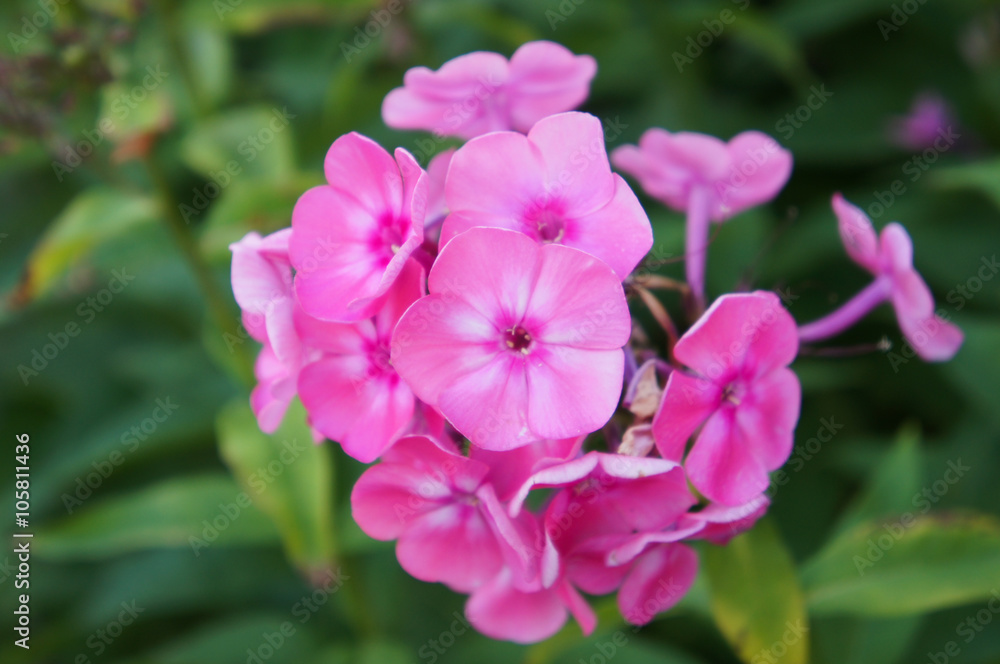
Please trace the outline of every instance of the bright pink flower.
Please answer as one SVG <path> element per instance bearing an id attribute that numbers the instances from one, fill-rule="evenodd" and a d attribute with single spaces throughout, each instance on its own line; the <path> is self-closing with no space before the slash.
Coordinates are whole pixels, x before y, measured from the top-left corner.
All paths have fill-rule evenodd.
<path id="1" fill-rule="evenodd" d="M 792 156 L 770 137 L 757 131 L 744 132 L 732 138 L 728 143 L 709 135 L 687 132 L 671 133 L 661 128 L 651 128 L 642 135 L 638 146 L 628 145 L 616 149 L 612 154 L 612 162 L 619 169 L 634 176 L 648 194 L 676 210 L 687 213 L 686 259 L 687 277 L 698 302 L 704 305 L 704 275 L 709 232 L 709 221 L 722 222 L 742 211 L 769 201 L 784 187 L 791 173 Z"/>
<path id="2" fill-rule="evenodd" d="M 375 142 L 353 131 L 337 139 L 327 153 L 324 167 L 328 184 L 310 189 L 301 196 L 293 211 L 290 257 L 296 271 L 295 292 L 304 311 L 315 318 L 340 322 L 350 322 L 367 318 L 375 313 L 412 252 L 422 244 L 424 218 L 428 194 L 426 175 L 411 155 L 401 148 L 395 151 L 395 160 Z"/>
<path id="3" fill-rule="evenodd" d="M 262 238 L 257 232 L 251 232 L 230 247 L 233 254 L 232 267 L 232 285 L 235 298 L 241 308 L 244 327 L 253 338 L 264 345 L 255 364 L 255 373 L 258 383 L 251 394 L 251 405 L 263 432 L 272 433 L 278 428 L 296 392 L 296 384 L 303 357 L 303 350 L 293 322 L 296 305 L 292 289 L 292 270 L 288 255 L 288 245 L 291 229 L 284 229 Z"/>
<path id="4" fill-rule="evenodd" d="M 875 307 L 887 300 L 891 302 L 904 335 L 919 356 L 933 362 L 950 360 L 958 351 L 965 339 L 961 329 L 935 314 L 933 297 L 926 283 L 913 267 L 913 248 L 911 238 L 899 223 L 889 223 L 878 237 L 870 220 L 862 210 L 848 202 L 838 193 L 833 196 L 832 205 L 838 218 L 841 237 L 850 258 L 876 276 L 874 282 L 836 311 L 820 320 L 801 327 L 798 333 L 802 342 L 811 342 L 821 340 L 835 335 L 851 326 Z"/>
<path id="5" fill-rule="evenodd" d="M 558 440 L 539 440 L 511 450 L 503 451 L 492 451 L 474 446 L 470 449 L 470 458 L 481 461 L 490 466 L 489 478 L 501 500 L 509 500 L 532 474 L 543 468 L 575 458 L 579 455 L 586 436 Z"/>
<path id="6" fill-rule="evenodd" d="M 509 518 L 486 479 L 489 469 L 487 465 L 460 455 L 453 449 L 422 436 L 408 436 L 398 441 L 385 461 L 366 470 L 355 485 L 351 497 L 353 516 L 362 530 L 375 539 L 386 540 L 398 539 L 396 550 L 400 565 L 415 578 L 430 582 L 440 582 L 459 592 L 470 592 L 494 579 L 505 570 L 515 587 L 540 587 L 537 582 L 527 578 L 538 565 L 528 557 L 534 543 L 521 539 L 536 526 L 529 516 L 517 523 Z"/>
<path id="7" fill-rule="evenodd" d="M 476 445 L 501 452 L 541 439 L 571 438 L 594 431 L 610 419 L 621 395 L 624 359 L 621 349 L 631 333 L 630 317 L 620 281 L 606 264 L 580 251 L 559 245 L 540 245 L 521 233 L 491 228 L 475 228 L 455 238 L 440 252 L 427 281 L 430 295 L 413 304 L 398 323 L 392 345 L 392 363 L 420 399 L 436 407 Z"/>
<path id="8" fill-rule="evenodd" d="M 588 55 L 577 56 L 561 45 L 546 41 L 524 43 L 508 61 L 501 54 L 490 52 L 472 52 L 447 61 L 437 72 L 424 67 L 411 68 L 404 76 L 404 86 L 391 91 L 383 101 L 382 114 L 385 124 L 398 129 L 414 129 L 430 131 L 442 136 L 455 136 L 466 139 L 493 131 L 506 130 L 528 131 L 537 121 L 547 116 L 576 108 L 588 96 L 590 83 L 596 72 L 596 62 Z"/>
<path id="9" fill-rule="evenodd" d="M 447 206 L 445 196 L 445 188 L 446 178 L 455 149 L 453 148 L 435 155 L 428 164 L 427 172 L 428 186 L 428 200 L 425 219 L 425 240 L 431 240 L 436 243 L 440 234 L 440 229 L 447 215 Z"/>
<path id="10" fill-rule="evenodd" d="M 674 371 L 669 377 L 660 408 L 653 421 L 653 433 L 662 457 L 678 461 L 683 457 L 687 441 L 701 425 L 701 430 L 684 463 L 690 479 L 697 489 L 712 500 L 728 505 L 741 505 L 764 491 L 768 485 L 768 472 L 779 468 L 787 459 L 792 449 L 794 429 L 799 416 L 801 390 L 797 377 L 787 367 L 798 354 L 798 342 L 796 325 L 773 292 L 760 292 L 726 295 L 718 299 L 692 328 L 675 344 L 674 357 L 694 372 Z"/>
<path id="11" fill-rule="evenodd" d="M 652 232 L 649 220 L 634 194 L 621 177 L 612 173 L 607 159 L 601 122 L 593 115 L 573 112 L 548 117 L 538 122 L 526 136 L 512 132 L 498 132 L 474 139 L 458 150 L 453 158 L 446 186 L 446 195 L 450 213 L 444 224 L 441 241 L 443 246 L 458 234 L 478 225 L 521 231 L 539 242 L 561 244 L 583 250 L 603 260 L 624 280 L 652 246 Z"/>
<path id="12" fill-rule="evenodd" d="M 349 324 L 325 322 L 302 315 L 295 318 L 301 340 L 314 352 L 311 360 L 301 371 L 298 380 L 298 390 L 312 425 L 330 439 L 340 442 L 347 454 L 364 463 L 370 463 L 380 456 L 391 443 L 409 430 L 414 412 L 414 395 L 389 363 L 389 355 L 392 332 L 403 312 L 422 295 L 423 271 L 412 259 L 405 266 L 388 294 L 382 307 L 373 318 Z"/>
<path id="13" fill-rule="evenodd" d="M 612 551 L 635 538 L 635 533 L 671 531 L 695 501 L 688 489 L 681 465 L 664 459 L 642 458 L 592 452 L 578 459 L 542 469 L 534 474 L 521 488 L 511 502 L 511 514 L 517 516 L 530 490 L 537 488 L 559 488 L 545 512 L 546 534 L 559 552 L 560 581 L 591 594 L 605 594 L 621 588 L 619 599 L 623 615 L 634 624 L 643 624 L 681 599 L 693 582 L 697 566 L 694 552 L 684 547 L 662 547 L 643 552 L 638 550 L 626 560 L 613 561 Z M 665 594 L 661 588 L 669 583 L 671 592 Z"/>

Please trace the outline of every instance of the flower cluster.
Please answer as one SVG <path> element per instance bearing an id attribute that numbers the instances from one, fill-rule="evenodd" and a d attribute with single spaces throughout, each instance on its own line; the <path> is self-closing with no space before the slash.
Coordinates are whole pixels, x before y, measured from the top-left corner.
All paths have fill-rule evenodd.
<path id="1" fill-rule="evenodd" d="M 370 537 L 395 541 L 399 563 L 414 577 L 469 594 L 466 615 L 475 628 L 494 638 L 530 643 L 552 636 L 572 615 L 588 634 L 597 620 L 584 595 L 615 594 L 624 619 L 641 626 L 680 601 L 698 570 L 692 540 L 722 544 L 754 524 L 768 509 L 768 474 L 787 462 L 800 409 L 801 387 L 791 368 L 802 342 L 817 342 L 839 333 L 881 302 L 892 302 L 904 333 L 922 357 L 935 362 L 952 357 L 962 343 L 961 331 L 935 315 L 930 290 L 913 268 L 910 238 L 898 223 L 887 226 L 879 240 L 865 214 L 836 194 L 832 203 L 849 256 L 875 276 L 871 285 L 837 312 L 800 328 L 774 292 L 735 292 L 710 300 L 703 286 L 710 225 L 772 200 L 791 176 L 792 156 L 766 135 L 747 131 L 726 142 L 709 136 L 654 129 L 608 156 L 599 119 L 573 109 L 586 99 L 596 64 L 553 43 L 536 41 L 520 48 L 509 61 L 496 53 L 470 53 L 433 70 L 414 68 L 382 106 L 386 124 L 468 139 L 461 147 L 441 153 L 425 169 L 402 147 L 392 152 L 354 132 L 334 140 L 324 163 L 327 184 L 305 191 L 293 210 L 291 227 L 263 237 L 253 232 L 233 245 L 232 286 L 249 334 L 262 343 L 251 402 L 262 430 L 274 431 L 295 395 L 302 400 L 317 439 L 335 439 L 351 457 L 370 464 L 351 493 L 354 518 Z M 654 244 L 650 221 L 626 180 L 611 171 L 611 163 L 635 178 L 650 196 L 687 215 L 687 285 L 635 271 Z M 688 325 L 682 335 L 650 289 L 678 288 L 687 294 Z M 665 329 L 668 348 L 657 349 L 628 308 L 634 296 Z"/>

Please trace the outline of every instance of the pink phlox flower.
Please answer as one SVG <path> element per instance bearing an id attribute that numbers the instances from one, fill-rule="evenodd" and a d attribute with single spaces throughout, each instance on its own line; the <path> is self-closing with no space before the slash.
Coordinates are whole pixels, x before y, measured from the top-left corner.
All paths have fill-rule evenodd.
<path id="1" fill-rule="evenodd" d="M 395 151 L 395 159 L 374 141 L 354 132 L 338 137 L 327 153 L 324 166 L 328 184 L 312 188 L 300 197 L 293 210 L 292 233 L 289 250 L 291 262 L 296 271 L 295 292 L 304 312 L 315 318 L 339 322 L 351 322 L 371 317 L 379 308 L 384 297 L 402 270 L 408 258 L 422 243 L 428 188 L 426 175 L 411 155 L 401 147 Z"/>
<path id="2" fill-rule="evenodd" d="M 906 150 L 918 151 L 933 148 L 939 139 L 944 138 L 951 144 L 951 130 L 955 121 L 950 106 L 944 98 L 936 93 L 924 93 L 917 97 L 906 115 L 892 118 L 889 125 L 889 136 L 891 141 Z"/>
<path id="3" fill-rule="evenodd" d="M 841 237 L 850 258 L 876 276 L 876 281 L 855 300 L 869 308 L 880 301 L 889 300 L 894 307 L 899 324 L 906 338 L 920 357 L 928 361 L 948 361 L 957 353 L 965 338 L 959 328 L 936 314 L 932 294 L 926 283 L 913 266 L 913 247 L 911 238 L 900 224 L 893 222 L 884 227 L 880 237 L 876 234 L 870 219 L 861 209 L 848 202 L 838 193 L 833 196 L 832 205 L 838 219 Z M 809 338 L 808 327 L 803 339 Z"/>
<path id="4" fill-rule="evenodd" d="M 398 539 L 396 551 L 400 564 L 409 574 L 423 581 L 440 582 L 459 592 L 470 592 L 487 584 L 503 572 L 515 587 L 531 589 L 540 588 L 538 560 L 530 555 L 537 546 L 535 541 L 542 533 L 531 515 L 515 520 L 509 517 L 486 478 L 489 472 L 487 465 L 460 455 L 446 444 L 423 436 L 408 436 L 399 440 L 384 461 L 366 470 L 353 488 L 351 502 L 354 519 L 366 534 L 380 540 Z"/>
<path id="5" fill-rule="evenodd" d="M 457 235 L 473 227 L 486 226 L 519 231 L 541 243 L 556 243 L 576 248 L 602 259 L 624 280 L 653 245 L 652 230 L 648 218 L 631 189 L 621 177 L 611 172 L 604 146 L 604 133 L 600 120 L 590 114 L 571 112 L 548 117 L 538 122 L 526 136 L 513 132 L 497 132 L 473 139 L 455 153 L 447 176 L 446 197 L 450 212 L 442 228 L 441 243 L 444 247 Z"/>
<path id="6" fill-rule="evenodd" d="M 392 333 L 403 312 L 423 295 L 423 269 L 412 259 L 405 264 L 398 278 L 388 292 L 379 311 L 371 318 L 352 323 L 335 323 L 317 320 L 301 312 L 295 319 L 299 336 L 310 350 L 310 357 L 298 376 L 298 390 L 312 425 L 327 437 L 340 443 L 347 454 L 364 463 L 370 463 L 379 457 L 398 437 L 414 431 L 415 400 L 411 389 L 399 376 L 389 360 Z M 431 432 L 437 429 L 432 419 L 425 423 L 429 426 L 421 431 Z"/>
<path id="7" fill-rule="evenodd" d="M 415 302 L 400 319 L 393 336 L 391 362 L 421 400 L 438 408 L 456 429 L 480 447 L 496 451 L 508 450 L 542 439 L 574 438 L 602 427 L 613 414 L 621 395 L 624 359 L 621 349 L 631 333 L 630 315 L 619 279 L 606 264 L 581 251 L 558 245 L 540 245 L 521 233 L 491 228 L 476 228 L 456 237 L 441 251 L 429 275 L 429 295 Z"/>
<path id="8" fill-rule="evenodd" d="M 596 61 L 589 55 L 577 56 L 561 45 L 547 41 L 528 42 L 518 48 L 509 61 L 500 54 L 491 52 L 472 52 L 450 60 L 436 71 L 416 66 L 405 73 L 403 86 L 392 90 L 383 101 L 382 116 L 388 126 L 399 129 L 427 130 L 441 136 L 454 136 L 467 139 L 493 131 L 508 130 L 527 131 L 539 120 L 549 115 L 574 109 L 587 98 L 591 81 L 596 73 Z"/>
<path id="9" fill-rule="evenodd" d="M 674 356 L 691 371 L 674 371 L 668 379 L 661 406 L 653 421 L 653 434 L 662 457 L 678 461 L 684 458 L 687 441 L 702 427 L 683 464 L 693 485 L 709 499 L 728 505 L 742 505 L 765 490 L 769 484 L 768 473 L 784 464 L 792 449 L 794 429 L 799 416 L 801 397 L 800 383 L 788 366 L 798 354 L 797 326 L 774 293 L 759 291 L 752 293 L 726 295 L 716 300 L 706 313 L 675 345 Z"/>

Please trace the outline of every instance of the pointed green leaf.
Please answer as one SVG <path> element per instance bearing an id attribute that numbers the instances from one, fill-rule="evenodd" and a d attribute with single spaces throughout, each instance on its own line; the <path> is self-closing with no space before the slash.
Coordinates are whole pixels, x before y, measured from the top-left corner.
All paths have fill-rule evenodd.
<path id="1" fill-rule="evenodd" d="M 217 424 L 221 454 L 255 504 L 270 517 L 281 533 L 288 557 L 307 573 L 326 571 L 333 559 L 332 464 L 328 445 L 315 445 L 306 421 L 305 411 L 298 401 L 293 402 L 281 426 L 273 435 L 262 433 L 247 402 L 243 399 L 231 403 L 220 413 Z"/>
<path id="2" fill-rule="evenodd" d="M 703 558 L 705 571 L 709 582 L 712 610 L 720 630 L 744 662 L 763 662 L 769 654 L 774 659 L 779 657 L 784 664 L 808 662 L 808 621 L 803 597 L 792 559 L 778 531 L 766 518 L 748 532 L 734 539 L 725 547 L 706 547 Z"/>

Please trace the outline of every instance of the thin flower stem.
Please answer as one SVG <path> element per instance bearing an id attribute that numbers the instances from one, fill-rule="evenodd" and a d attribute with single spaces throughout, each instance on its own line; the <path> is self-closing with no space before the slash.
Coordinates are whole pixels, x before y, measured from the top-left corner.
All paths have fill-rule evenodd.
<path id="1" fill-rule="evenodd" d="M 240 328 L 239 318 L 232 313 L 232 307 L 217 286 L 209 268 L 202 258 L 195 240 L 180 212 L 179 207 L 164 173 L 152 155 L 148 153 L 144 158 L 144 164 L 154 188 L 160 200 L 164 221 L 192 271 L 205 300 L 209 313 L 220 333 L 232 335 L 237 339 L 245 338 L 245 334 Z M 253 363 L 244 347 L 242 345 L 234 349 L 238 361 L 237 370 L 241 378 L 248 384 L 253 383 Z"/>
<path id="2" fill-rule="evenodd" d="M 887 282 L 878 278 L 839 308 L 830 314 L 816 321 L 799 327 L 799 338 L 801 342 L 808 343 L 820 341 L 837 335 L 854 325 L 876 307 L 888 299 L 890 292 Z"/>
<path id="3" fill-rule="evenodd" d="M 710 223 L 709 212 L 709 192 L 703 187 L 696 187 L 692 189 L 688 203 L 686 230 L 685 261 L 687 281 L 691 288 L 694 313 L 696 318 L 705 308 L 705 276 Z"/>

